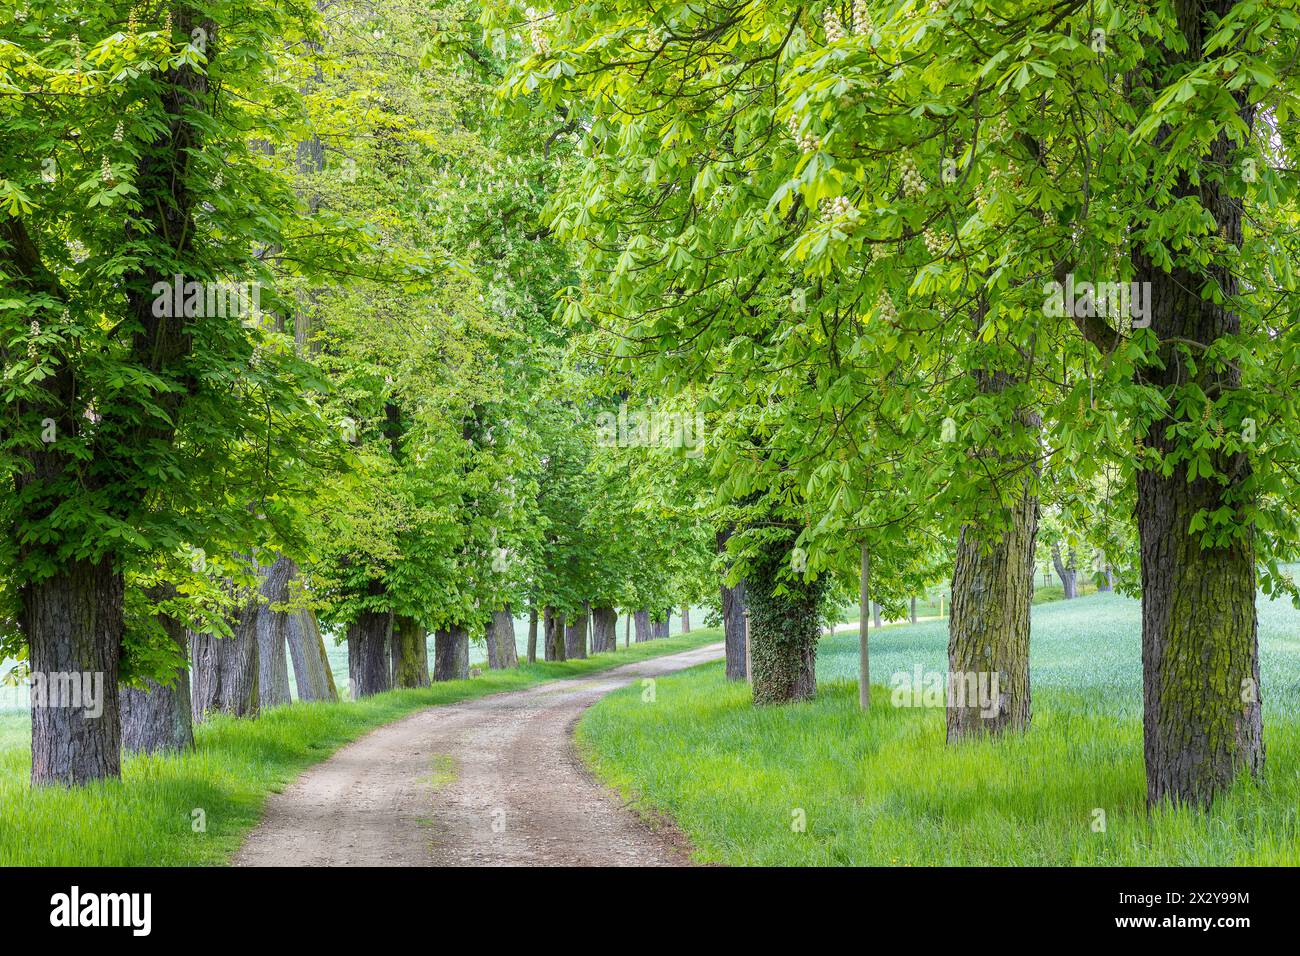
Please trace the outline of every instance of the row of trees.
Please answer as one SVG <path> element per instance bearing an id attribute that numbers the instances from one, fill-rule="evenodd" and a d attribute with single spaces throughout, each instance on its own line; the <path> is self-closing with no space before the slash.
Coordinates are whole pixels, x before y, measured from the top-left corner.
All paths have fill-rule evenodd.
<path id="1" fill-rule="evenodd" d="M 576 623 L 566 645 L 563 622 L 593 619 L 593 648 L 611 649 L 615 609 L 636 612 L 639 641 L 665 631 L 667 609 L 700 600 L 714 546 L 703 524 L 627 484 L 633 449 L 605 440 L 600 417 L 622 401 L 570 355 L 568 333 L 550 322 L 556 293 L 574 279 L 568 255 L 540 213 L 572 166 L 577 121 L 542 104 L 500 118 L 493 96 L 523 37 L 483 38 L 475 3 L 310 4 L 231 0 L 201 7 L 173 1 L 147 8 L 111 0 L 76 9 L 48 0 L 6 4 L 0 70 L 0 165 L 0 340 L 4 369 L 0 462 L 14 489 L 0 501 L 0 657 L 16 657 L 31 674 L 100 674 L 108 691 L 101 718 L 55 702 L 33 706 L 32 782 L 72 785 L 119 774 L 121 749 L 177 749 L 192 744 L 191 718 L 218 712 L 246 718 L 291 699 L 291 677 L 300 699 L 337 699 L 324 641 L 346 640 L 353 696 L 429 683 L 427 634 L 434 633 L 433 679 L 466 676 L 469 641 L 486 641 L 490 666 L 517 665 L 512 616 L 527 609 L 545 628 L 541 657 L 587 653 Z"/>
<path id="2" fill-rule="evenodd" d="M 71 12 L 53 0 L 8 0 L 0 109 L 0 255 L 4 382 L 0 461 L 15 490 L 0 503 L 0 650 L 40 673 L 97 672 L 115 690 L 97 722 L 67 707 L 33 709 L 33 781 L 75 783 L 118 773 L 121 728 L 158 726 L 137 707 L 180 713 L 188 642 L 195 710 L 249 714 L 288 697 L 286 646 L 301 696 L 330 696 L 321 630 L 346 637 L 354 694 L 423 682 L 425 634 L 435 633 L 435 676 L 463 674 L 471 639 L 509 667 L 513 612 L 536 613 L 544 657 L 576 654 L 588 611 L 605 647 L 613 608 L 653 617 L 670 606 L 717 602 L 727 635 L 729 677 L 751 677 L 756 704 L 813 695 L 816 642 L 832 609 L 856 594 L 863 609 L 861 702 L 869 703 L 868 600 L 898 616 L 907 598 L 951 574 L 950 674 L 997 671 L 1003 693 L 990 719 L 976 703 L 948 708 L 948 740 L 1022 731 L 1030 724 L 1029 613 L 1036 550 L 1095 555 L 1103 578 L 1142 597 L 1148 800 L 1206 804 L 1239 773 L 1264 766 L 1254 592 L 1297 594 L 1279 563 L 1297 553 L 1295 193 L 1295 4 L 1235 0 L 859 0 L 851 4 L 724 0 L 650 8 L 628 0 L 560 1 L 544 12 L 503 3 L 168 3 L 146 13 L 121 0 Z M 199 296 L 158 308 L 172 286 L 253 288 L 254 308 L 212 311 Z"/>
<path id="3" fill-rule="evenodd" d="M 514 67 L 507 86 L 521 110 L 541 104 L 582 117 L 581 162 L 550 210 L 555 230 L 573 245 L 581 273 L 565 297 L 565 319 L 609 376 L 662 403 L 685 402 L 708 416 L 707 455 L 686 471 L 687 494 L 724 534 L 733 581 L 743 577 L 751 618 L 754 702 L 792 701 L 813 694 L 818 619 L 827 601 L 860 589 L 889 603 L 951 567 L 950 676 L 997 671 L 1003 693 L 990 720 L 974 705 L 948 707 L 947 739 L 1021 732 L 1030 724 L 1029 613 L 1036 544 L 1044 514 L 1056 548 L 1099 555 L 1102 578 L 1141 596 L 1147 800 L 1206 805 L 1241 772 L 1260 773 L 1264 763 L 1255 591 L 1296 594 L 1278 563 L 1297 555 L 1296 475 L 1300 430 L 1293 399 L 1300 342 L 1295 291 L 1297 16 L 1294 4 L 1230 0 L 865 0 L 822 3 L 734 0 L 648 6 L 628 0 L 558 1 L 546 11 L 500 8 L 488 23 L 501 36 L 526 18 L 534 50 Z M 869 700 L 864 630 L 862 700 Z"/>

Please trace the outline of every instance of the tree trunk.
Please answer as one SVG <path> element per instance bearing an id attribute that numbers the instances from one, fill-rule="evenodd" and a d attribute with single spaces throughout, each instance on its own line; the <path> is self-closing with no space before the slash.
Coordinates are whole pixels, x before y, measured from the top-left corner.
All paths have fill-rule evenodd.
<path id="1" fill-rule="evenodd" d="M 915 625 L 918 621 L 917 602 L 917 598 L 913 595 L 910 602 L 910 622 Z"/>
<path id="2" fill-rule="evenodd" d="M 315 611 L 310 609 L 304 609 L 289 615 L 286 621 L 286 639 L 292 663 L 297 694 L 300 701 L 314 701 L 319 700 L 335 702 L 339 699 L 336 685 Z"/>
<path id="3" fill-rule="evenodd" d="M 193 720 L 202 723 L 211 711 L 237 717 L 256 717 L 259 713 L 259 651 L 257 625 L 260 607 L 260 596 L 255 593 L 246 597 L 245 602 L 230 622 L 231 637 L 220 637 L 207 633 L 191 632 L 190 639 L 193 681 L 192 690 Z"/>
<path id="4" fill-rule="evenodd" d="M 435 659 L 433 679 L 438 682 L 469 678 L 468 655 L 468 630 L 460 624 L 435 631 Z"/>
<path id="5" fill-rule="evenodd" d="M 72 696 L 47 693 L 39 705 L 34 695 L 32 704 L 32 784 L 80 785 L 93 780 L 120 776 L 121 733 L 118 690 L 118 669 L 123 626 L 123 579 L 108 562 L 73 561 L 64 564 L 54 575 L 39 582 L 24 584 L 20 590 L 20 624 L 28 645 L 31 674 L 40 675 L 47 685 L 67 679 L 76 681 L 81 691 Z"/>
<path id="6" fill-rule="evenodd" d="M 258 573 L 261 580 L 260 591 L 264 603 L 258 607 L 255 624 L 258 644 L 259 690 L 259 709 L 285 705 L 291 703 L 286 646 L 286 625 L 289 613 L 273 610 L 271 604 L 283 605 L 289 601 L 289 582 L 296 569 L 292 561 L 280 555 L 271 565 L 259 566 Z"/>
<path id="7" fill-rule="evenodd" d="M 393 625 L 393 616 L 390 612 L 366 610 L 361 612 L 355 620 L 349 624 L 347 635 L 350 691 L 353 701 L 392 689 L 392 670 L 390 660 L 390 644 Z"/>
<path id="8" fill-rule="evenodd" d="M 745 610 L 745 583 L 743 579 L 733 586 L 727 586 L 725 576 L 720 587 L 721 606 L 726 658 L 725 671 L 728 680 L 747 680 L 745 662 L 746 658 L 744 614 Z M 725 530 L 717 532 L 715 541 L 718 554 L 725 554 L 727 542 L 735 528 L 729 526 Z"/>
<path id="9" fill-rule="evenodd" d="M 745 582 L 742 578 L 734 587 L 722 584 L 720 588 L 726 659 L 726 677 L 731 680 L 745 680 L 747 676 L 745 668 L 746 653 L 745 648 L 744 618 L 745 608 Z"/>
<path id="10" fill-rule="evenodd" d="M 548 604 L 543 610 L 543 640 L 545 657 L 545 661 L 565 661 L 564 614 Z"/>
<path id="11" fill-rule="evenodd" d="M 497 669 L 517 668 L 519 666 L 513 616 L 508 605 L 495 611 L 487 626 L 487 632 L 489 655 L 489 667 Z"/>
<path id="12" fill-rule="evenodd" d="M 391 642 L 392 666 L 392 683 L 395 688 L 417 688 L 430 686 L 430 679 L 427 646 L 427 633 L 424 627 L 413 618 L 402 615 L 394 617 Z"/>
<path id="13" fill-rule="evenodd" d="M 538 613 L 536 607 L 532 605 L 529 612 L 529 623 L 527 653 L 527 661 L 531 664 L 536 662 L 536 657 L 538 630 Z"/>
<path id="14" fill-rule="evenodd" d="M 1111 568 L 1108 564 L 1103 567 L 1102 572 L 1103 578 L 1098 587 L 1098 592 L 1112 592 L 1114 584 L 1113 572 Z"/>
<path id="15" fill-rule="evenodd" d="M 820 632 L 820 604 L 828 578 L 824 576 L 814 581 L 792 580 L 781 582 L 777 576 L 787 559 L 787 552 L 795 537 L 791 535 L 767 544 L 764 551 L 755 561 L 746 582 L 746 597 L 749 613 L 750 660 L 754 704 L 774 704 L 811 699 L 816 693 L 815 659 Z M 778 595 L 774 591 L 783 584 L 786 592 Z"/>
<path id="16" fill-rule="evenodd" d="M 870 603 L 870 558 L 868 548 L 865 541 L 860 547 L 859 656 L 859 703 L 862 710 L 867 712 L 870 708 L 870 679 L 868 610 Z"/>
<path id="17" fill-rule="evenodd" d="M 576 613 L 567 614 L 567 625 L 565 629 L 565 658 L 570 659 L 587 659 L 587 624 L 589 609 L 589 602 L 584 602 L 583 609 Z"/>
<path id="18" fill-rule="evenodd" d="M 1167 480 L 1155 470 L 1139 471 L 1137 515 L 1141 542 L 1145 755 L 1149 806 L 1163 800 L 1206 807 L 1243 769 L 1257 775 L 1264 763 L 1253 548 L 1248 538 L 1223 548 L 1201 549 L 1199 533 L 1189 533 L 1189 523 L 1200 508 L 1212 512 L 1223 506 L 1223 489 L 1207 478 L 1188 483 L 1181 464 Z"/>
<path id="19" fill-rule="evenodd" d="M 613 607 L 597 607 L 593 609 L 592 647 L 594 652 L 613 652 L 617 650 L 617 636 L 616 632 L 617 612 Z"/>
<path id="20" fill-rule="evenodd" d="M 633 619 L 635 624 L 636 642 L 641 643 L 649 640 L 654 636 L 651 630 L 651 626 L 649 618 L 649 612 L 646 610 L 639 610 L 634 612 Z"/>
<path id="21" fill-rule="evenodd" d="M 691 628 L 690 626 L 689 605 L 684 605 L 681 610 L 682 634 L 689 633 Z"/>
<path id="22" fill-rule="evenodd" d="M 145 688 L 123 686 L 121 693 L 122 748 L 127 751 L 148 753 L 179 752 L 193 748 L 192 709 L 186 632 L 182 624 L 170 615 L 158 614 L 159 624 L 176 645 L 181 661 L 173 672 L 171 683 L 160 684 L 149 678 Z M 153 595 L 155 600 L 162 599 L 165 592 L 161 589 Z M 172 596 L 176 588 L 167 586 Z"/>
<path id="23" fill-rule="evenodd" d="M 1062 583 L 1065 599 L 1074 599 L 1077 595 L 1077 570 L 1075 566 L 1074 552 L 1071 548 L 1068 552 L 1068 564 L 1062 560 L 1059 544 L 1053 544 L 1051 550 L 1052 559 L 1055 570 Z"/>
<path id="24" fill-rule="evenodd" d="M 874 603 L 872 612 L 873 616 L 873 625 L 876 629 L 880 629 L 882 626 L 882 613 L 880 603 Z"/>
<path id="25" fill-rule="evenodd" d="M 1256 775 L 1264 765 L 1255 593 L 1255 553 L 1252 535 L 1246 529 L 1205 549 L 1190 524 L 1199 513 L 1228 512 L 1237 523 L 1250 506 L 1251 450 L 1205 449 L 1216 477 L 1200 475 L 1189 482 L 1185 461 L 1170 453 L 1194 440 L 1182 432 L 1208 430 L 1212 419 L 1240 404 L 1241 368 L 1227 356 L 1212 362 L 1207 355 L 1240 333 L 1240 317 L 1229 307 L 1240 290 L 1233 259 L 1243 242 L 1242 205 L 1234 178 L 1220 172 L 1240 167 L 1236 138 L 1250 139 L 1255 111 L 1244 88 L 1225 94 L 1235 97 L 1240 127 L 1224 126 L 1169 187 L 1173 202 L 1190 198 L 1218 228 L 1207 264 L 1178 255 L 1168 271 L 1149 257 L 1145 244 L 1136 244 L 1131 255 L 1135 282 L 1150 283 L 1150 332 L 1160 344 L 1157 358 L 1136 370 L 1138 383 L 1164 394 L 1175 413 L 1151 423 L 1138 438 L 1161 459 L 1175 463 L 1168 477 L 1149 461 L 1138 461 L 1136 512 L 1141 554 L 1144 739 L 1148 805 L 1167 802 L 1205 807 L 1244 770 Z M 1211 62 L 1202 44 L 1234 5 L 1230 0 L 1175 0 L 1172 20 L 1182 35 L 1169 44 L 1151 44 L 1146 55 L 1148 74 L 1161 87 Z M 1183 405 L 1193 386 L 1192 396 L 1208 396 L 1220 410 Z M 1176 207 L 1171 205 L 1150 212 L 1153 219 Z M 1152 94 L 1150 86 L 1134 92 L 1140 100 Z"/>
<path id="26" fill-rule="evenodd" d="M 488 669 L 500 669 L 496 647 L 496 637 L 494 629 L 494 620 L 490 617 L 484 628 L 484 637 Z"/>
<path id="27" fill-rule="evenodd" d="M 1026 730 L 1030 721 L 1029 644 L 1029 615 L 1033 586 L 1033 556 L 1037 522 L 1037 500 L 1026 486 L 1010 518 L 1010 527 L 992 541 L 982 541 L 976 526 L 966 525 L 960 533 L 954 567 L 949 632 L 949 697 L 947 711 L 947 740 L 952 743 L 963 737 Z M 995 675 L 997 694 L 993 695 Z"/>

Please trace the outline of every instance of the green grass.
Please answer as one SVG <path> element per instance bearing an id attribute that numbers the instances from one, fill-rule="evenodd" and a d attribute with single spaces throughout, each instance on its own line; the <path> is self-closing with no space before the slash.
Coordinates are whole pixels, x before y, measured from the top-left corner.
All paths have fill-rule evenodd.
<path id="1" fill-rule="evenodd" d="M 701 646 L 719 639 L 718 631 L 698 630 L 579 661 L 525 665 L 510 671 L 485 671 L 481 677 L 441 683 L 427 689 L 390 692 L 360 701 L 334 704 L 297 704 L 268 711 L 256 720 L 215 719 L 196 728 L 196 750 L 176 757 L 126 757 L 121 780 L 71 790 L 30 787 L 29 719 L 25 713 L 0 716 L 0 865 L 130 866 L 220 864 L 226 862 L 258 819 L 268 793 L 279 791 L 302 770 L 371 729 L 425 707 L 532 686 L 540 682 L 576 676 L 651 657 Z M 192 832 L 192 812 L 200 808 L 206 816 L 206 833 Z"/>
<path id="2" fill-rule="evenodd" d="M 1023 737 L 947 747 L 941 709 L 892 707 L 889 682 L 894 673 L 945 668 L 946 621 L 888 628 L 872 639 L 873 703 L 869 715 L 858 710 L 856 634 L 841 634 L 821 642 L 818 698 L 806 704 L 760 709 L 749 706 L 747 686 L 727 682 L 716 664 L 658 680 L 655 703 L 643 703 L 637 692 L 616 692 L 588 711 L 578 727 L 580 745 L 599 775 L 648 810 L 665 813 L 681 825 L 702 861 L 762 865 L 1300 865 L 1300 615 L 1288 604 L 1259 602 L 1267 770 L 1260 785 L 1244 779 L 1206 815 L 1184 810 L 1146 815 L 1142 750 L 1139 604 L 1107 593 L 1034 608 L 1032 646 L 1033 726 Z M 1105 832 L 1094 831 L 1097 810 L 1105 811 Z M 804 832 L 795 829 L 800 810 L 806 822 Z"/>

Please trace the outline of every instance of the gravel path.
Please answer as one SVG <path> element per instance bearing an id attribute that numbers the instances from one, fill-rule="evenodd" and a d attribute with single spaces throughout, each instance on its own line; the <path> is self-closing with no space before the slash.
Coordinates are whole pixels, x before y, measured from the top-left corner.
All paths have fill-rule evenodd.
<path id="1" fill-rule="evenodd" d="M 618 687 L 723 657 L 721 643 L 655 658 L 579 678 L 544 683 L 528 689 L 427 709 L 371 732 L 310 769 L 267 803 L 265 815 L 233 860 L 236 866 L 617 865 L 679 865 L 688 862 L 686 843 L 672 826 L 651 828 L 587 773 L 572 747 L 572 727 L 586 707 Z"/>

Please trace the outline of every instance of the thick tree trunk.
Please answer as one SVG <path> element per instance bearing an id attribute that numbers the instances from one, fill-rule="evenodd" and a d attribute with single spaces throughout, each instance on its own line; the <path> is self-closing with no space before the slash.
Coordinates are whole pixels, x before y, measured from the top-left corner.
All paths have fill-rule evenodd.
<path id="1" fill-rule="evenodd" d="M 859 708 L 867 712 L 870 708 L 870 675 L 868 611 L 870 603 L 870 554 L 866 542 L 860 544 L 859 643 Z"/>
<path id="2" fill-rule="evenodd" d="M 260 605 L 259 595 L 248 595 L 242 607 L 230 622 L 232 636 L 220 637 L 206 633 L 190 633 L 193 720 L 200 723 L 212 712 L 250 718 L 258 716 L 260 700 L 257 622 Z"/>
<path id="3" fill-rule="evenodd" d="M 392 680 L 394 688 L 414 688 L 430 686 L 430 679 L 427 646 L 427 633 L 424 627 L 413 618 L 405 616 L 394 616 L 391 644 L 392 660 Z"/>
<path id="4" fill-rule="evenodd" d="M 497 669 L 515 668 L 519 666 L 513 616 L 508 605 L 495 611 L 486 628 L 489 654 L 489 667 Z"/>
<path id="5" fill-rule="evenodd" d="M 567 622 L 565 630 L 565 659 L 587 659 L 587 625 L 589 610 L 589 602 L 585 602 L 581 611 L 567 615 Z"/>
<path id="6" fill-rule="evenodd" d="M 261 709 L 289 704 L 291 700 L 288 671 L 286 640 L 286 625 L 289 614 L 283 611 L 274 611 L 270 605 L 284 605 L 289 599 L 289 582 L 296 570 L 294 563 L 281 555 L 272 564 L 259 567 L 258 572 L 261 582 L 260 589 L 264 604 L 259 606 L 255 623 L 258 644 L 259 688 L 259 703 Z"/>
<path id="7" fill-rule="evenodd" d="M 949 697 L 947 711 L 947 737 L 950 743 L 964 737 L 1028 729 L 1031 714 L 1029 672 L 1029 615 L 1033 586 L 1033 556 L 1037 522 L 1037 499 L 1025 488 L 1010 517 L 1010 528 L 990 541 L 984 541 L 975 527 L 968 524 L 960 533 L 954 567 L 949 635 Z"/>
<path id="8" fill-rule="evenodd" d="M 636 634 L 635 639 L 638 644 L 649 640 L 654 636 L 652 632 L 649 617 L 649 612 L 646 610 L 639 610 L 634 612 L 633 618 L 635 625 L 635 630 Z"/>
<path id="9" fill-rule="evenodd" d="M 747 680 L 745 662 L 746 658 L 744 614 L 745 610 L 745 583 L 743 579 L 734 586 L 728 586 L 724 578 L 720 592 L 725 648 L 725 673 L 728 680 Z M 734 530 L 730 527 L 716 533 L 715 543 L 718 554 L 725 554 L 727 542 Z"/>
<path id="10" fill-rule="evenodd" d="M 1110 566 L 1106 565 L 1102 570 L 1103 578 L 1098 587 L 1098 592 L 1113 592 L 1114 581 L 1113 572 Z"/>
<path id="11" fill-rule="evenodd" d="M 876 629 L 880 629 L 882 626 L 882 613 L 880 603 L 874 603 L 872 612 L 873 616 L 873 625 Z"/>
<path id="12" fill-rule="evenodd" d="M 915 625 L 918 621 L 917 604 L 917 599 L 914 595 L 910 600 L 910 622 Z"/>
<path id="13" fill-rule="evenodd" d="M 1158 359 L 1137 370 L 1138 381 L 1165 394 L 1176 413 L 1151 424 L 1140 440 L 1158 453 L 1154 458 L 1177 462 L 1168 477 L 1147 460 L 1137 470 L 1137 519 L 1141 554 L 1144 696 L 1144 741 L 1148 805 L 1168 802 L 1205 807 L 1243 771 L 1256 775 L 1264 766 L 1255 591 L 1255 550 L 1249 531 L 1205 549 L 1190 526 L 1197 513 L 1229 512 L 1237 523 L 1251 503 L 1245 492 L 1252 478 L 1249 451 L 1206 450 L 1217 477 L 1188 478 L 1185 462 L 1173 454 L 1181 433 L 1205 427 L 1220 411 L 1192 409 L 1181 404 L 1190 385 L 1223 408 L 1233 409 L 1241 382 L 1240 368 L 1231 361 L 1208 361 L 1205 354 L 1240 332 L 1240 318 L 1229 306 L 1240 290 L 1232 256 L 1220 249 L 1206 265 L 1175 263 L 1169 272 L 1148 257 L 1145 244 L 1136 244 L 1132 256 L 1135 282 L 1150 283 L 1150 331 L 1161 344 Z M 1243 242 L 1242 207 L 1234 177 L 1219 174 L 1239 167 L 1235 129 L 1226 125 L 1172 186 L 1173 197 L 1195 200 L 1217 227 L 1216 243 L 1239 250 Z M 1147 58 L 1156 82 L 1162 85 L 1207 62 L 1203 42 L 1234 5 L 1232 0 L 1176 0 L 1172 7 L 1181 36 L 1176 45 L 1151 45 Z M 1242 133 L 1248 140 L 1255 114 L 1244 88 L 1234 92 Z"/>
<path id="14" fill-rule="evenodd" d="M 545 657 L 545 661 L 565 661 L 564 614 L 548 604 L 543 611 L 543 638 Z"/>
<path id="15" fill-rule="evenodd" d="M 616 632 L 617 612 L 613 607 L 595 607 L 593 611 L 592 647 L 594 652 L 613 652 L 617 650 L 617 636 Z"/>
<path id="16" fill-rule="evenodd" d="M 118 688 L 119 657 L 123 628 L 123 579 L 108 562 L 70 561 L 42 582 L 25 584 L 20 590 L 20 625 L 28 644 L 30 672 L 42 680 L 45 692 L 41 701 L 32 695 L 32 785 L 79 785 L 94 780 L 119 776 L 121 733 Z M 59 693 L 57 689 L 76 687 L 72 693 Z"/>
<path id="17" fill-rule="evenodd" d="M 1188 533 L 1189 523 L 1199 509 L 1216 510 L 1223 505 L 1222 489 L 1207 478 L 1188 483 L 1181 467 L 1166 480 L 1153 470 L 1139 472 L 1137 516 L 1141 540 L 1145 751 L 1148 803 L 1171 802 L 1205 806 L 1243 770 L 1258 774 L 1264 764 L 1253 550 L 1249 537 L 1226 547 L 1202 550 L 1198 533 Z"/>
<path id="18" fill-rule="evenodd" d="M 485 623 L 484 633 L 485 647 L 488 669 L 501 669 L 498 660 L 496 645 L 496 637 L 494 627 L 494 620 L 491 618 Z"/>
<path id="19" fill-rule="evenodd" d="M 459 625 L 435 631 L 435 658 L 433 679 L 437 682 L 469 678 L 468 653 L 469 645 L 467 628 Z"/>
<path id="20" fill-rule="evenodd" d="M 538 632 L 538 614 L 536 606 L 531 606 L 529 612 L 529 624 L 527 654 L 527 662 L 531 664 L 536 662 L 536 656 Z"/>
<path id="21" fill-rule="evenodd" d="M 1068 553 L 1068 563 L 1063 561 L 1059 545 L 1053 544 L 1051 550 L 1052 559 L 1055 570 L 1062 583 L 1065 599 L 1073 599 L 1077 597 L 1077 569 L 1075 565 L 1075 557 L 1072 548 Z"/>
<path id="22" fill-rule="evenodd" d="M 350 691 L 353 701 L 392 689 L 392 670 L 390 660 L 390 647 L 393 616 L 390 612 L 364 611 L 348 626 L 347 637 Z"/>
<path id="23" fill-rule="evenodd" d="M 672 611 L 669 607 L 665 611 L 662 619 L 656 623 L 654 630 L 654 637 L 668 637 L 670 634 L 670 623 Z"/>
<path id="24" fill-rule="evenodd" d="M 287 643 L 293 668 L 297 693 L 299 701 L 313 701 L 320 700 L 334 702 L 339 699 L 337 689 L 316 615 L 314 610 L 304 609 L 289 615 L 285 623 Z"/>
<path id="25" fill-rule="evenodd" d="M 690 632 L 690 625 L 689 606 L 684 605 L 681 610 L 681 616 L 682 628 L 681 633 L 685 634 Z"/>
<path id="26" fill-rule="evenodd" d="M 182 624 L 171 616 L 160 614 L 157 620 L 176 645 L 181 661 L 176 668 L 169 683 L 161 684 L 149 679 L 144 688 L 124 686 L 121 691 L 122 748 L 127 751 L 148 753 L 179 752 L 193 748 L 192 709 L 186 632 Z"/>
<path id="27" fill-rule="evenodd" d="M 753 700 L 756 705 L 776 704 L 811 699 L 816 693 L 815 659 L 820 632 L 820 605 L 827 577 L 810 582 L 800 580 L 780 581 L 777 575 L 787 560 L 787 551 L 795 538 L 791 536 L 772 542 L 754 563 L 746 583 L 746 597 L 749 614 L 750 662 Z M 774 592 L 782 583 L 786 592 L 778 595 Z"/>
<path id="28" fill-rule="evenodd" d="M 741 580 L 735 586 L 722 585 L 720 589 L 726 658 L 726 677 L 731 680 L 745 680 L 747 676 L 745 669 L 746 660 L 744 619 L 745 607 L 745 581 Z"/>

